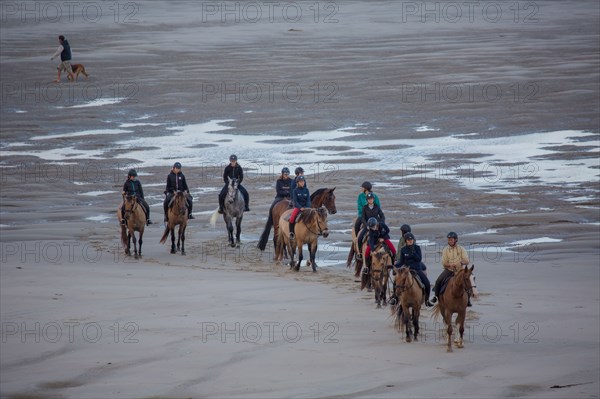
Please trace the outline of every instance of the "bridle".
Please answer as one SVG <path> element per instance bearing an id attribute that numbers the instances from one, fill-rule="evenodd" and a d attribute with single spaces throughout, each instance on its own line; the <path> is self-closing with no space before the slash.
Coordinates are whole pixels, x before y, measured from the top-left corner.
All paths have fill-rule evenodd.
<path id="1" fill-rule="evenodd" d="M 404 291 L 409 290 L 414 285 L 415 281 L 415 280 L 413 277 L 411 283 L 409 286 L 403 285 L 398 285 L 397 287 L 401 292 Z M 408 278 L 408 274 L 410 274 L 410 271 L 407 267 L 406 270 L 407 277 L 403 278 L 404 281 L 405 283 Z"/>
<path id="2" fill-rule="evenodd" d="M 319 216 L 318 210 L 311 209 L 309 210 L 311 215 L 314 213 L 316 214 L 316 221 L 318 232 L 318 233 L 311 230 L 309 226 L 310 225 L 305 224 L 306 228 L 310 233 L 314 235 L 321 236 L 323 235 L 323 230 L 319 222 L 320 217 Z"/>

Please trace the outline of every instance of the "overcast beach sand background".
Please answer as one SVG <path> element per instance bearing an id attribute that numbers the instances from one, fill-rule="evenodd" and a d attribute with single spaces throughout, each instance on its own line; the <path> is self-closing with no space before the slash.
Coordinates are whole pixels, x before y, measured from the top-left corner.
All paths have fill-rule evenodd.
<path id="1" fill-rule="evenodd" d="M 126 3 L 3 2 L 0 28 L 2 93 L 0 155 L 1 312 L 0 395 L 7 398 L 312 397 L 600 397 L 599 190 L 599 4 L 595 1 L 482 2 L 469 5 L 439 2 L 252 3 L 143 1 Z M 421 342 L 407 344 L 395 330 L 388 309 L 375 309 L 372 293 L 362 292 L 345 263 L 360 182 L 370 179 L 382 201 L 395 243 L 402 223 L 410 223 L 424 252 L 430 279 L 437 277 L 446 232 L 457 231 L 475 266 L 480 297 L 469 311 L 465 348 L 447 355 L 440 327 L 423 311 Z M 319 242 L 318 274 L 305 267 L 297 274 L 272 263 L 272 246 L 263 253 L 256 250 L 280 168 L 305 166 L 310 188 L 336 187 L 338 214 L 329 216 L 330 237 Z M 171 255 L 158 241 L 163 231 L 160 223 L 146 229 L 142 260 L 125 258 L 119 245 L 115 211 L 127 169 L 137 167 L 155 222 L 160 222 L 165 177 L 174 160 L 181 161 L 195 200 L 195 219 L 188 224 L 187 256 Z M 230 153 L 236 153 L 245 169 L 252 210 L 244 216 L 241 248 L 229 250 L 222 221 L 212 230 L 207 221 L 214 210 L 223 167 Z M 71 41 L 75 62 L 84 62 L 91 78 L 72 84 L 53 85 L 55 63 L 49 60 L 62 33 Z"/>

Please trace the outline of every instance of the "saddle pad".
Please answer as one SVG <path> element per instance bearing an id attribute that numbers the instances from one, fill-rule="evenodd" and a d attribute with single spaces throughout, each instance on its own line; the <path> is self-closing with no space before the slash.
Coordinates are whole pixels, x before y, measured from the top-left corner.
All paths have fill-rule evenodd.
<path id="1" fill-rule="evenodd" d="M 413 276 L 417 282 L 419 286 L 420 286 L 422 290 L 423 288 L 424 290 L 425 286 L 420 277 L 414 270 L 410 270 L 410 272 Z"/>

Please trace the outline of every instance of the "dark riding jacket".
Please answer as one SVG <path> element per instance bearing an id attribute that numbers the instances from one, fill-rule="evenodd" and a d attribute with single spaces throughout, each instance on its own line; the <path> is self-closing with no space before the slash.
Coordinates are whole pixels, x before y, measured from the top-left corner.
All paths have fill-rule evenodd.
<path id="1" fill-rule="evenodd" d="M 223 175 L 223 180 L 226 185 L 230 183 L 229 182 L 228 178 L 234 179 L 236 178 L 238 179 L 238 183 L 241 184 L 243 180 L 244 176 L 243 175 L 243 171 L 242 166 L 238 164 L 237 163 L 235 167 L 230 164 L 225 167 Z"/>
<path id="2" fill-rule="evenodd" d="M 389 234 L 390 230 L 388 226 L 383 222 L 379 222 L 377 230 L 372 229 L 368 229 L 368 244 L 371 249 L 371 251 L 375 250 L 377 243 L 380 238 L 385 240 L 390 238 Z"/>
<path id="3" fill-rule="evenodd" d="M 398 261 L 394 267 L 401 267 L 405 265 L 412 269 L 416 271 L 422 271 L 422 255 L 421 250 L 419 245 L 413 243 L 412 247 L 407 245 L 401 248 L 400 252 L 400 256 Z"/>
<path id="4" fill-rule="evenodd" d="M 128 179 L 124 184 L 122 192 L 123 191 L 127 195 L 135 195 L 140 198 L 144 199 L 144 195 L 141 183 L 137 180 L 132 181 Z"/>
<path id="5" fill-rule="evenodd" d="M 185 191 L 189 192 L 189 191 L 185 177 L 181 171 L 177 174 L 173 171 L 171 171 L 167 178 L 165 193 L 173 194 L 178 191 Z"/>
<path id="6" fill-rule="evenodd" d="M 297 176 L 294 178 L 290 180 L 292 180 L 291 185 L 291 190 L 293 193 L 293 191 L 297 186 Z M 309 189 L 308 188 L 308 184 L 306 180 L 305 181 L 305 188 Z"/>
<path id="7" fill-rule="evenodd" d="M 276 182 L 276 198 L 282 199 L 287 198 L 288 200 L 291 196 L 292 187 L 291 189 L 292 179 L 288 177 L 287 179 L 283 178 L 278 179 Z"/>
<path id="8" fill-rule="evenodd" d="M 311 202 L 309 190 L 305 187 L 301 188 L 298 186 L 292 191 L 292 200 L 294 208 L 310 208 Z"/>
<path id="9" fill-rule="evenodd" d="M 363 206 L 362 213 L 362 222 L 363 226 L 367 226 L 367 222 L 369 218 L 374 217 L 379 221 L 377 222 L 384 222 L 385 224 L 385 216 L 383 212 L 379 206 L 375 204 L 374 205 L 372 209 L 371 208 L 370 209 L 368 204 Z"/>

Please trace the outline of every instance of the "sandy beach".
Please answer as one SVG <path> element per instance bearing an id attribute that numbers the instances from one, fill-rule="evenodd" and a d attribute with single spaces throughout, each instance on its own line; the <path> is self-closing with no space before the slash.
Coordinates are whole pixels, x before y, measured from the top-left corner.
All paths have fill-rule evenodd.
<path id="1" fill-rule="evenodd" d="M 145 1 L 126 3 L 85 2 L 80 5 L 44 1 L 1 3 L 0 218 L 0 397 L 5 398 L 281 398 L 286 397 L 447 398 L 480 397 L 595 398 L 600 397 L 600 187 L 599 4 L 593 1 L 484 2 L 480 3 L 360 1 L 316 3 Z M 376 309 L 372 292 L 364 291 L 346 264 L 360 183 L 369 179 L 382 202 L 394 244 L 398 242 L 400 224 L 409 223 L 423 251 L 431 281 L 441 272 L 440 257 L 448 231 L 457 231 L 474 265 L 480 296 L 468 310 L 465 347 L 446 354 L 442 320 L 432 320 L 430 309 L 421 312 L 421 341 L 406 344 L 387 308 Z M 298 273 L 273 262 L 272 242 L 263 253 L 256 248 L 274 193 L 275 180 L 282 167 L 305 167 L 310 190 L 335 187 L 337 213 L 328 217 L 330 236 L 319 241 L 317 274 L 304 265 Z M 169 254 L 168 245 L 160 245 L 164 181 L 174 161 L 180 161 L 194 197 L 194 219 L 188 225 L 185 256 Z M 244 183 L 251 196 L 251 211 L 244 215 L 241 247 L 228 248 L 224 222 L 208 225 L 222 184 L 222 171 L 230 153 L 236 153 L 246 173 Z M 128 169 L 137 168 L 155 223 L 145 231 L 142 259 L 124 256 L 115 213 Z M 83 62 L 91 78 L 56 84 L 56 61 L 50 61 L 61 33 L 71 41 L 74 62 Z"/>

